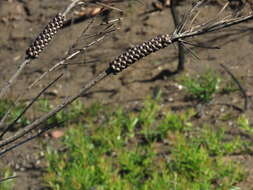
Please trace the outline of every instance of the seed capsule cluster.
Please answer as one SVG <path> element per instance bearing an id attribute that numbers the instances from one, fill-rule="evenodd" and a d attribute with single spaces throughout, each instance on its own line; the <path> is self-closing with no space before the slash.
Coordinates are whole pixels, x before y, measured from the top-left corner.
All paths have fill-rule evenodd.
<path id="1" fill-rule="evenodd" d="M 110 63 L 110 67 L 114 74 L 116 74 L 127 68 L 130 65 L 150 54 L 166 47 L 170 44 L 172 43 L 171 40 L 170 35 L 166 34 L 167 35 L 160 35 L 148 41 L 129 49 L 125 52 L 116 58 Z"/>
<path id="2" fill-rule="evenodd" d="M 58 31 L 58 30 L 62 28 L 65 18 L 61 13 L 58 13 L 46 26 L 44 29 L 38 36 L 26 51 L 26 54 L 28 58 L 37 58 L 39 55 L 44 49 L 52 39 L 54 36 Z"/>

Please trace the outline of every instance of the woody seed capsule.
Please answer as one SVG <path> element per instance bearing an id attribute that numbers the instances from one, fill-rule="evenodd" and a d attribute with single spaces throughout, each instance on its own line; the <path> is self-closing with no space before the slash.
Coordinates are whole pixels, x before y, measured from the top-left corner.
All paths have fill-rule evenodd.
<path id="1" fill-rule="evenodd" d="M 171 40 L 170 35 L 166 34 L 167 35 L 161 35 L 154 38 L 148 41 L 129 49 L 116 58 L 111 62 L 110 63 L 110 68 L 115 75 L 125 69 L 132 64 L 150 54 L 166 47 L 170 44 L 172 43 Z"/>
<path id="2" fill-rule="evenodd" d="M 58 13 L 46 26 L 43 30 L 37 37 L 34 41 L 26 51 L 27 58 L 37 58 L 39 55 L 45 48 L 58 31 L 63 27 L 63 25 L 65 18 L 61 13 Z"/>

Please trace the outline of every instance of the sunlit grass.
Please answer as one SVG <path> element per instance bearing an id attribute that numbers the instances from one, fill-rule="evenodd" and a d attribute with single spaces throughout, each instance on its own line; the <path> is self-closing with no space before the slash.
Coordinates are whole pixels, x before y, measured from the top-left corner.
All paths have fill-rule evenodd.
<path id="1" fill-rule="evenodd" d="M 0 119 L 4 117 L 7 111 L 10 110 L 10 112 L 8 116 L 6 121 L 9 122 L 10 122 L 17 118 L 17 116 L 19 116 L 23 110 L 25 106 L 23 103 L 19 104 L 20 105 L 15 105 L 13 101 L 7 100 L 0 100 Z M 17 122 L 17 126 L 22 126 L 26 125 L 30 123 L 29 119 L 26 117 L 21 117 Z"/>
<path id="2" fill-rule="evenodd" d="M 196 126 L 191 122 L 191 118 L 194 114 L 194 110 L 187 110 L 181 113 L 174 113 L 170 111 L 163 110 L 155 100 L 148 99 L 140 112 L 127 112 L 122 109 L 113 112 L 101 106 L 96 106 L 82 111 L 88 116 L 81 122 L 72 125 L 62 140 L 64 152 L 48 147 L 47 151 L 48 169 L 44 179 L 47 186 L 54 190 L 91 190 L 89 189 L 128 190 L 136 189 L 145 190 L 151 189 L 200 190 L 207 190 L 211 189 L 226 190 L 236 188 L 236 184 L 244 178 L 245 174 L 240 164 L 223 157 L 243 149 L 243 143 L 240 138 L 226 139 L 226 127 L 220 127 L 215 131 L 207 125 L 200 126 Z"/>
<path id="3" fill-rule="evenodd" d="M 199 75 L 189 76 L 184 76 L 181 81 L 182 85 L 184 86 L 186 91 L 189 98 L 194 99 L 201 102 L 208 102 L 212 100 L 216 92 L 217 93 L 218 92 L 220 80 L 221 80 L 220 77 L 215 74 L 214 71 L 209 71 Z"/>
<path id="4" fill-rule="evenodd" d="M 1 173 L 0 174 L 1 174 L 0 181 L 1 179 L 0 186 L 0 190 L 12 190 L 15 182 L 15 179 L 13 179 L 3 180 L 9 177 L 13 176 L 13 172 L 8 168 L 9 169 L 5 168 L 5 169 L 1 169 Z"/>

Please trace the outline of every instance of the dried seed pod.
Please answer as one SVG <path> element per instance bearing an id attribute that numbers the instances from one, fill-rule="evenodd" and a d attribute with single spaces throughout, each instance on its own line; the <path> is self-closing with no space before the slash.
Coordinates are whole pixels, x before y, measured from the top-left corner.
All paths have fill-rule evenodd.
<path id="1" fill-rule="evenodd" d="M 128 66 L 145 57 L 152 53 L 157 51 L 166 47 L 170 44 L 172 43 L 170 35 L 166 34 L 167 35 L 160 35 L 148 41 L 129 49 L 125 52 L 116 58 L 111 62 L 110 63 L 110 67 L 113 73 L 116 74 L 127 68 Z"/>
<path id="2" fill-rule="evenodd" d="M 26 51 L 26 54 L 28 58 L 37 58 L 39 55 L 41 53 L 51 40 L 58 31 L 58 30 L 62 28 L 65 18 L 61 13 L 58 13 L 46 26 L 42 32 L 41 32 L 30 46 Z"/>

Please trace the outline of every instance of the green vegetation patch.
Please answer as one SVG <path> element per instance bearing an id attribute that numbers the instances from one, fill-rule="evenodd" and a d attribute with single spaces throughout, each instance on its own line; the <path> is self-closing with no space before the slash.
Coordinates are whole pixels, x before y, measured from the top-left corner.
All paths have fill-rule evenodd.
<path id="1" fill-rule="evenodd" d="M 190 76 L 185 76 L 182 80 L 182 84 L 185 88 L 189 98 L 197 100 L 201 102 L 208 102 L 213 99 L 214 94 L 218 92 L 219 87 L 220 79 L 214 72 L 215 71 L 209 71 L 200 75 Z"/>
<path id="2" fill-rule="evenodd" d="M 232 154 L 243 149 L 243 144 L 240 138 L 227 139 L 225 131 L 225 127 L 218 127 L 216 131 L 208 126 L 194 126 L 191 121 L 194 110 L 189 110 L 183 113 L 173 113 L 170 111 L 163 110 L 155 100 L 147 100 L 144 106 L 140 112 L 125 112 L 122 108 L 113 113 L 107 109 L 100 106 L 94 106 L 90 109 L 82 110 L 87 116 L 84 122 L 80 122 L 72 125 L 62 140 L 63 146 L 59 151 L 49 147 L 47 149 L 48 168 L 45 177 L 45 182 L 48 187 L 54 190 L 89 190 L 93 189 L 100 190 L 147 190 L 151 189 L 162 190 L 166 189 L 179 190 L 220 190 L 237 189 L 236 184 L 243 180 L 245 175 L 243 170 L 238 163 L 228 159 L 227 155 Z"/>
<path id="3" fill-rule="evenodd" d="M 18 105 L 15 105 L 14 102 L 13 102 L 9 100 L 0 100 L 0 118 L 1 120 L 9 109 L 10 113 L 7 119 L 7 122 L 10 122 L 17 118 L 23 111 L 23 110 L 25 107 L 26 106 L 22 103 Z M 29 119 L 26 117 L 21 117 L 17 122 L 18 126 L 22 126 L 26 125 L 30 123 Z"/>
<path id="4" fill-rule="evenodd" d="M 0 178 L 0 190 L 9 190 L 13 189 L 14 184 L 15 180 L 16 179 L 7 179 L 12 176 L 13 176 L 13 172 L 8 168 L 3 168 L 5 169 L 1 169 Z"/>

